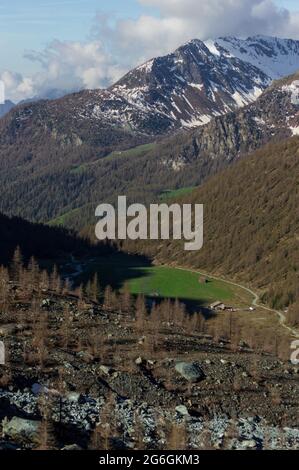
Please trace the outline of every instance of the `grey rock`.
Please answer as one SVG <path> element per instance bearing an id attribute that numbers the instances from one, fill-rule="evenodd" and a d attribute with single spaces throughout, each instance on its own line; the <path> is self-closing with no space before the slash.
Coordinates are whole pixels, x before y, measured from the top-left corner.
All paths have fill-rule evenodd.
<path id="1" fill-rule="evenodd" d="M 176 412 L 183 416 L 188 416 L 189 414 L 187 407 L 184 405 L 180 405 L 175 408 Z"/>
<path id="2" fill-rule="evenodd" d="M 70 444 L 72 445 L 67 445 L 60 450 L 67 451 L 78 451 L 82 450 L 82 448 L 76 444 Z"/>
<path id="3" fill-rule="evenodd" d="M 80 397 L 80 393 L 74 392 L 70 392 L 67 396 L 67 400 L 71 402 L 78 403 Z"/>
<path id="4" fill-rule="evenodd" d="M 253 440 L 245 440 L 241 442 L 241 447 L 247 449 L 251 449 L 256 448 L 256 442 Z"/>
<path id="5" fill-rule="evenodd" d="M 29 442 L 33 440 L 38 433 L 40 422 L 31 420 L 23 419 L 18 417 L 14 417 L 9 421 L 6 417 L 2 422 L 2 433 L 3 437 L 8 437 L 15 441 L 20 442 Z"/>
<path id="6" fill-rule="evenodd" d="M 102 372 L 106 375 L 110 375 L 111 372 L 111 368 L 107 367 L 109 366 L 101 365 L 100 368 L 101 372 Z"/>
<path id="7" fill-rule="evenodd" d="M 180 362 L 175 365 L 175 367 L 176 371 L 189 382 L 197 382 L 204 379 L 205 377 L 204 373 L 202 369 L 199 364 L 195 362 L 189 363 L 184 362 Z"/>
<path id="8" fill-rule="evenodd" d="M 44 393 L 48 393 L 48 388 L 43 385 L 38 383 L 34 383 L 31 388 L 32 392 L 34 395 L 38 395 Z"/>
<path id="9" fill-rule="evenodd" d="M 2 325 L 0 328 L 0 336 L 5 336 L 10 335 L 14 333 L 16 329 L 16 326 L 14 325 L 8 324 L 10 325 Z"/>

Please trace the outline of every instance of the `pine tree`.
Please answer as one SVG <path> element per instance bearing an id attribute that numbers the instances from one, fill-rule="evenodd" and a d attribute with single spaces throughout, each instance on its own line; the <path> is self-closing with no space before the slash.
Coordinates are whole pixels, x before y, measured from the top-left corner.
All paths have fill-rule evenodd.
<path id="1" fill-rule="evenodd" d="M 131 309 L 132 305 L 132 298 L 131 296 L 129 284 L 126 282 L 123 289 L 121 297 L 121 308 L 123 312 L 129 313 Z"/>
<path id="2" fill-rule="evenodd" d="M 143 295 L 138 295 L 135 306 L 135 325 L 138 332 L 143 331 L 145 327 L 146 321 L 147 310 L 146 309 L 145 299 Z"/>
<path id="3" fill-rule="evenodd" d="M 53 423 L 51 420 L 51 403 L 50 398 L 42 394 L 38 400 L 38 405 L 39 411 L 42 417 L 42 420 L 39 426 L 38 433 L 36 438 L 36 442 L 37 446 L 36 446 L 35 450 L 51 450 L 55 449 L 56 445 L 56 441 L 54 427 Z"/>
<path id="4" fill-rule="evenodd" d="M 43 419 L 40 424 L 39 426 L 37 439 L 37 445 L 35 449 L 36 450 L 54 450 L 56 446 L 56 441 L 54 431 L 54 427 L 53 423 L 49 420 L 47 419 Z"/>
<path id="5" fill-rule="evenodd" d="M 12 261 L 10 265 L 10 269 L 11 277 L 13 281 L 18 283 L 19 281 L 20 272 L 23 266 L 23 258 L 20 247 L 19 246 L 15 249 Z"/>
<path id="6" fill-rule="evenodd" d="M 92 281 L 90 289 L 90 297 L 94 302 L 98 302 L 99 297 L 100 293 L 100 288 L 99 284 L 98 275 L 96 272 L 95 274 Z"/>
<path id="7" fill-rule="evenodd" d="M 59 276 L 57 266 L 55 265 L 51 274 L 50 279 L 50 287 L 55 293 L 60 294 L 62 285 L 61 280 Z"/>
<path id="8" fill-rule="evenodd" d="M 8 271 L 5 267 L 1 266 L 0 269 L 0 303 L 1 309 L 5 310 L 8 307 L 10 299 L 9 275 Z"/>
<path id="9" fill-rule="evenodd" d="M 187 442 L 187 438 L 186 427 L 185 423 L 180 424 L 176 424 L 172 423 L 170 427 L 170 430 L 167 441 L 167 449 L 172 450 L 186 450 Z"/>
<path id="10" fill-rule="evenodd" d="M 40 280 L 40 286 L 43 291 L 48 291 L 50 287 L 50 279 L 47 270 L 43 270 L 41 273 Z"/>
<path id="11" fill-rule="evenodd" d="M 116 436 L 115 411 L 115 398 L 110 390 L 106 402 L 103 407 L 100 414 L 100 423 L 98 423 L 93 432 L 89 448 L 92 450 L 109 450 L 111 447 L 111 439 Z"/>
<path id="12" fill-rule="evenodd" d="M 49 335 L 48 324 L 48 313 L 45 311 L 40 309 L 39 304 L 35 301 L 33 304 L 35 311 L 36 318 L 33 324 L 33 328 L 32 335 L 33 336 L 32 343 L 35 348 L 37 352 L 37 356 L 38 362 L 41 368 L 43 368 L 47 359 L 48 354 L 47 349 L 48 333 Z"/>
<path id="13" fill-rule="evenodd" d="M 108 285 L 105 289 L 104 296 L 104 305 L 103 303 L 104 308 L 109 310 L 112 309 L 112 290 L 111 286 Z"/>
<path id="14" fill-rule="evenodd" d="M 35 258 L 31 257 L 29 262 L 27 271 L 28 273 L 28 286 L 31 292 L 36 291 L 38 290 L 39 284 L 39 267 L 37 262 Z"/>
<path id="15" fill-rule="evenodd" d="M 60 338 L 61 347 L 67 349 L 68 349 L 69 345 L 69 342 L 72 335 L 72 326 L 73 318 L 70 309 L 68 305 L 65 305 L 63 309 L 63 316 L 59 332 Z"/>
<path id="16" fill-rule="evenodd" d="M 84 293 L 86 297 L 86 298 L 91 299 L 92 294 L 91 293 L 92 291 L 91 282 L 90 279 L 84 287 Z"/>

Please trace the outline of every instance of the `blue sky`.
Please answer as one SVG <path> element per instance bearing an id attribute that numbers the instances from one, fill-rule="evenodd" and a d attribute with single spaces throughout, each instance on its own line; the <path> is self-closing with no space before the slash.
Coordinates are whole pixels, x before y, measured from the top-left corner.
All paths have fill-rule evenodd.
<path id="1" fill-rule="evenodd" d="M 104 12 L 122 17 L 128 16 L 134 18 L 141 14 L 141 8 L 135 0 L 111 0 L 107 1 L 103 0 L 0 0 L 0 66 L 17 70 L 27 71 L 32 70 L 32 64 L 22 57 L 25 49 L 43 49 L 52 39 L 71 40 L 83 40 L 89 35 L 92 23 L 97 12 Z"/>
<path id="2" fill-rule="evenodd" d="M 23 58 L 24 50 L 41 49 L 55 38 L 62 40 L 84 40 L 89 36 L 91 26 L 97 12 L 102 12 L 121 18 L 135 18 L 144 13 L 158 16 L 158 10 L 140 5 L 137 0 L 17 0 L 0 0 L 0 67 L 17 70 L 28 71 L 32 70 L 33 64 Z M 299 0 L 275 0 L 277 5 L 295 10 Z"/>
<path id="3" fill-rule="evenodd" d="M 236 12 L 230 0 L 0 0 L 0 79 L 4 80 L 7 89 L 20 87 L 15 97 L 37 93 L 44 88 L 48 77 L 52 77 L 53 86 L 71 88 L 104 86 L 115 79 L 129 68 L 153 56 L 166 53 L 193 37 L 206 38 L 229 34 L 239 36 L 260 33 L 299 38 L 299 4 L 298 0 L 235 0 L 234 5 L 239 5 Z M 292 22 L 278 11 L 277 7 L 287 8 L 291 12 Z M 257 21 L 253 6 L 257 5 Z M 104 25 L 104 29 L 99 30 L 99 24 Z M 73 74 L 75 83 L 70 83 Z M 28 52 L 33 51 L 28 60 Z M 9 72 L 3 79 L 5 70 Z"/>
<path id="4" fill-rule="evenodd" d="M 136 0 L 19 0 L 0 0 L 0 66 L 17 70 L 27 71 L 32 70 L 32 64 L 23 58 L 24 50 L 41 49 L 55 38 L 62 40 L 83 40 L 90 35 L 90 30 L 97 12 L 103 12 L 114 17 L 127 17 L 136 18 L 145 11 L 155 15 L 154 9 L 141 7 Z"/>

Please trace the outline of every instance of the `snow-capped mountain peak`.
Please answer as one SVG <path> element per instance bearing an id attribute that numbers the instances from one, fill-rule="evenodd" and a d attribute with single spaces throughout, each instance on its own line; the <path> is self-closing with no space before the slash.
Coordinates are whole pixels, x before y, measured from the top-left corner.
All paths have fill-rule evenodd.
<path id="1" fill-rule="evenodd" d="M 258 36 L 245 39 L 231 37 L 221 38 L 204 42 L 198 39 L 190 40 L 170 54 L 152 59 L 130 71 L 116 83 L 107 89 L 81 92 L 64 101 L 57 102 L 57 107 L 67 101 L 72 103 L 72 115 L 81 121 L 96 128 L 100 125 L 109 128 L 115 126 L 120 129 L 149 136 L 162 135 L 184 128 L 198 127 L 208 123 L 212 118 L 237 109 L 255 101 L 274 79 L 295 72 L 299 67 L 299 41 Z"/>
<path id="2" fill-rule="evenodd" d="M 153 58 L 125 75 L 119 82 L 109 88 L 110 98 L 117 106 L 109 116 L 124 121 L 133 129 L 154 134 L 173 130 L 181 128 L 195 127 L 206 124 L 215 116 L 223 114 L 255 101 L 269 84 L 274 79 L 293 73 L 299 69 L 299 41 L 281 39 L 264 36 L 255 36 L 247 39 L 240 39 L 233 37 L 221 38 L 204 42 L 198 39 L 193 39 L 184 44 L 172 53 L 162 57 Z M 99 103 L 98 112 L 103 106 Z"/>
<path id="3" fill-rule="evenodd" d="M 197 39 L 188 42 L 170 54 L 152 59 L 132 70 L 100 96 L 103 98 L 96 104 L 96 116 L 104 114 L 106 118 L 124 122 L 134 130 L 144 131 L 155 134 L 182 128 L 196 127 L 208 123 L 212 117 L 226 113 L 255 100 L 270 83 L 269 77 L 253 65 L 246 63 L 227 53 L 223 54 L 219 53 L 209 44 Z M 109 110 L 106 106 L 109 99 Z"/>

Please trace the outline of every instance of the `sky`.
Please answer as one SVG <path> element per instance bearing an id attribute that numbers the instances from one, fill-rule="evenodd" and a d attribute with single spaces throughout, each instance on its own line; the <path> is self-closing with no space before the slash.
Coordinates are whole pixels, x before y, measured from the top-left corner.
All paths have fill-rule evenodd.
<path id="1" fill-rule="evenodd" d="M 131 68 L 154 56 L 166 54 L 185 42 L 196 37 L 202 39 L 215 38 L 221 35 L 233 35 L 241 37 L 256 34 L 265 34 L 299 39 L 299 0 L 0 0 L 0 78 L 5 84 L 7 98 L 17 101 L 35 96 L 45 95 L 52 89 L 71 91 L 83 88 L 95 88 L 106 87 Z"/>

